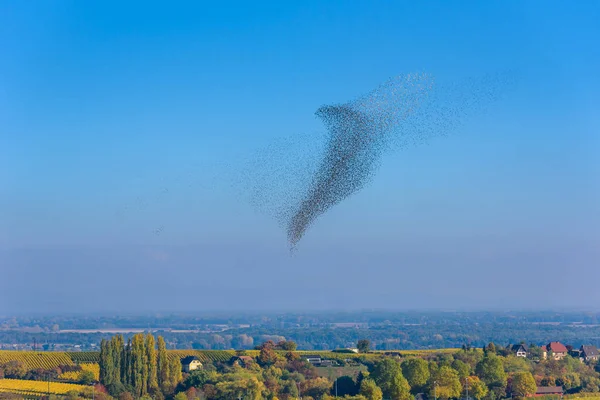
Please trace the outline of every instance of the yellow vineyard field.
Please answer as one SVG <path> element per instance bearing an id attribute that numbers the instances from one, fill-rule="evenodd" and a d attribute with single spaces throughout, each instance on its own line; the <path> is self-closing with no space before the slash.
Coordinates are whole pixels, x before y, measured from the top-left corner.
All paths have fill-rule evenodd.
<path id="1" fill-rule="evenodd" d="M 62 373 L 57 377 L 61 380 L 64 380 L 76 382 L 79 381 L 81 372 L 84 371 L 89 371 L 93 373 L 95 381 L 99 380 L 99 364 L 93 363 L 82 363 L 80 365 L 83 371 L 71 371 Z"/>
<path id="2" fill-rule="evenodd" d="M 0 364 L 1 364 L 11 361 L 20 361 L 24 363 L 25 367 L 29 370 L 41 368 L 44 369 L 52 369 L 57 367 L 60 365 L 73 365 L 73 362 L 67 354 L 63 352 L 45 352 L 23 351 L 0 350 Z"/>
<path id="3" fill-rule="evenodd" d="M 49 383 L 44 381 L 21 380 L 11 379 L 0 379 L 0 392 L 7 392 L 25 394 L 43 394 L 48 393 L 62 395 L 72 391 L 79 392 L 89 390 L 89 387 L 82 385 L 52 382 Z"/>
<path id="4" fill-rule="evenodd" d="M 94 375 L 95 380 L 99 380 L 100 369 L 99 364 L 95 363 L 83 363 L 85 364 L 80 364 L 82 368 L 83 371 L 91 371 Z"/>

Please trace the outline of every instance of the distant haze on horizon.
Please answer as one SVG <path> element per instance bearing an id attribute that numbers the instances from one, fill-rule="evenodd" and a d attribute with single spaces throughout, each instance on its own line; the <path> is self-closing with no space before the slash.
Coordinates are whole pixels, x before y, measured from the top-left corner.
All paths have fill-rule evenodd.
<path id="1" fill-rule="evenodd" d="M 464 2 L 385 2 L 219 3 L 185 2 L 169 8 L 145 2 L 4 2 L 0 7 L 0 196 L 0 314 L 114 312 L 123 313 L 228 311 L 401 309 L 408 310 L 593 309 L 600 301 L 600 74 L 600 3 L 594 1 Z M 272 219 L 257 212 L 240 192 L 240 174 L 257 153 L 278 139 L 325 130 L 313 114 L 319 106 L 349 101 L 395 75 L 424 71 L 443 84 L 508 70 L 517 72 L 520 82 L 501 100 L 469 119 L 453 134 L 387 155 L 371 185 L 319 218 L 290 257 L 284 230 Z"/>

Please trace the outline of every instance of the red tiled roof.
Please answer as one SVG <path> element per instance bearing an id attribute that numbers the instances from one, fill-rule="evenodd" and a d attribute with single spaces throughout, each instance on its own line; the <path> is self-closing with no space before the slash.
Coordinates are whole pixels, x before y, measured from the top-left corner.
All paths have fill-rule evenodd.
<path id="1" fill-rule="evenodd" d="M 553 394 L 562 394 L 563 390 L 561 386 L 551 386 L 547 387 L 537 387 L 536 394 L 536 395 Z"/>
<path id="2" fill-rule="evenodd" d="M 567 349 L 562 343 L 558 342 L 551 342 L 548 346 L 551 351 L 555 353 L 567 353 L 568 351 Z"/>

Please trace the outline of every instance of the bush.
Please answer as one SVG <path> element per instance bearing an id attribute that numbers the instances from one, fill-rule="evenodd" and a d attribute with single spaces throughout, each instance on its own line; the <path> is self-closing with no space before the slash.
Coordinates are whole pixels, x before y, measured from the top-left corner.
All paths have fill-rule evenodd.
<path id="1" fill-rule="evenodd" d="M 95 377 L 93 372 L 89 371 L 81 371 L 78 379 L 80 384 L 88 385 L 92 384 L 95 380 Z"/>

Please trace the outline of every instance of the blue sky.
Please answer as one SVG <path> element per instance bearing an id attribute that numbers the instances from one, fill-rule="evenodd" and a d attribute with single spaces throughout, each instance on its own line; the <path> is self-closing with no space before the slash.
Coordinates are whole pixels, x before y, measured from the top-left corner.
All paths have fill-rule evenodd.
<path id="1" fill-rule="evenodd" d="M 600 77 L 600 6 L 596 1 L 262 2 L 181 2 L 175 5 L 156 2 L 5 1 L 0 6 L 0 280 L 0 312 L 150 310 L 366 308 L 409 308 L 590 307 L 598 303 L 600 220 Z M 426 71 L 445 84 L 509 70 L 519 79 L 503 98 L 469 119 L 451 135 L 387 155 L 373 184 L 317 220 L 293 257 L 289 256 L 283 230 L 269 217 L 256 212 L 239 191 L 240 172 L 259 151 L 278 139 L 323 130 L 313 113 L 320 105 L 350 100 L 395 75 Z M 575 283 L 571 292 L 557 293 L 550 290 L 556 279 Z M 198 301 L 188 302 L 185 290 L 195 290 Z M 290 295 L 289 287 L 306 288 L 301 295 Z M 35 298 L 19 296 L 24 291 L 39 293 Z"/>

